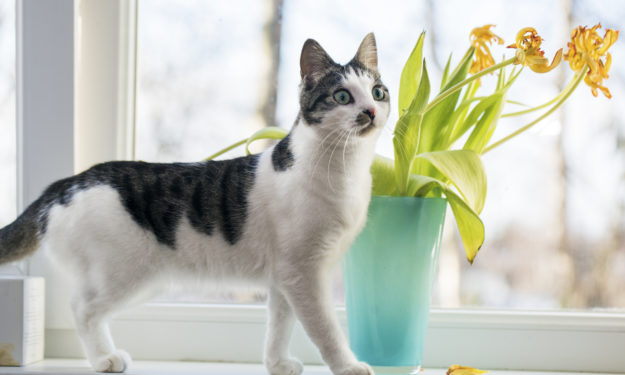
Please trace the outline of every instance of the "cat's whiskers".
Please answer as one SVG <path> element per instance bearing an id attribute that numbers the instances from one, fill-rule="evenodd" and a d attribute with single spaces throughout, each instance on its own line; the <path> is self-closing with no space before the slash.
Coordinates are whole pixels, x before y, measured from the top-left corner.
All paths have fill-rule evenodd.
<path id="1" fill-rule="evenodd" d="M 348 131 L 348 133 L 345 142 L 344 142 L 342 158 L 343 160 L 343 172 L 346 173 L 347 171 L 345 165 L 346 165 L 345 156 L 346 149 L 348 145 L 350 137 L 358 130 L 355 128 L 353 128 Z"/>
<path id="2" fill-rule="evenodd" d="M 330 149 L 331 145 L 329 147 L 325 147 L 325 141 L 333 135 L 343 132 L 343 131 L 344 130 L 337 126 L 337 127 L 330 132 L 322 141 L 320 145 L 321 152 L 315 157 L 315 162 L 313 167 L 309 176 L 309 182 L 313 181 L 312 180 L 315 175 L 317 169 L 320 162 L 328 151 Z"/>
<path id="3" fill-rule="evenodd" d="M 327 177 L 328 185 L 330 189 L 331 189 L 333 193 L 336 193 L 336 190 L 335 190 L 331 180 L 331 171 L 332 161 L 334 153 L 340 144 L 344 135 L 346 139 L 350 132 L 342 131 L 339 139 L 336 143 L 332 151 L 328 160 Z"/>

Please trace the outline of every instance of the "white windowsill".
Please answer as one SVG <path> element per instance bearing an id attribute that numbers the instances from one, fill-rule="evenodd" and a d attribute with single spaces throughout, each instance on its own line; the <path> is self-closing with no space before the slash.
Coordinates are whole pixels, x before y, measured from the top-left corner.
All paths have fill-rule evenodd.
<path id="1" fill-rule="evenodd" d="M 220 375 L 267 375 L 265 368 L 259 364 L 210 363 L 202 362 L 172 362 L 138 361 L 134 362 L 127 375 L 139 374 L 144 375 L 207 375 L 211 374 Z M 95 375 L 85 360 L 46 359 L 46 360 L 24 367 L 0 367 L 0 375 L 38 375 L 42 374 L 53 375 Z M 488 375 L 589 375 L 589 373 L 557 372 L 533 372 L 511 371 L 489 371 Z M 303 375 L 332 375 L 327 367 L 321 366 L 305 366 Z M 442 375 L 446 374 L 446 369 L 426 369 L 419 374 L 426 375 Z"/>

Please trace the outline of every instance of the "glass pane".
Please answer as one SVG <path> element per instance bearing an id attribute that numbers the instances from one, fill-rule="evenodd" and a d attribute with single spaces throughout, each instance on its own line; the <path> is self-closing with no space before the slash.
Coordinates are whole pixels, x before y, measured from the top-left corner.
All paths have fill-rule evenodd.
<path id="1" fill-rule="evenodd" d="M 136 159 L 158 161 L 197 161 L 234 142 L 264 125 L 259 117 L 261 93 L 265 70 L 265 59 L 262 41 L 264 5 L 262 1 L 247 0 L 237 2 L 235 6 L 228 2 L 200 1 L 150 0 L 139 3 L 137 120 Z"/>
<path id="2" fill-rule="evenodd" d="M 261 1 L 251 0 L 234 2 L 151 0 L 139 3 L 137 116 L 136 137 L 136 158 L 140 160 L 165 162 L 180 161 L 198 161 L 266 125 L 262 115 L 263 103 L 270 90 L 265 84 L 270 62 L 263 45 L 263 26 L 265 22 L 266 4 Z M 164 296 L 160 300 L 186 302 L 234 302 L 253 303 L 264 300 L 264 292 L 198 290 L 193 292 L 174 291 Z M 239 149 L 229 153 L 224 157 L 240 156 L 244 150 Z"/>
<path id="3" fill-rule="evenodd" d="M 488 196 L 482 216 L 486 229 L 486 240 L 472 267 L 464 258 L 462 247 L 453 222 L 447 221 L 447 240 L 442 248 L 435 304 L 442 307 L 478 307 L 532 309 L 578 309 L 625 308 L 625 293 L 614 286 L 625 282 L 625 177 L 624 116 L 617 109 L 625 89 L 625 65 L 613 65 L 607 85 L 613 93 L 613 100 L 592 96 L 588 87 L 582 84 L 562 110 L 528 133 L 485 155 L 483 159 L 488 174 Z M 624 30 L 623 7 L 602 6 L 590 1 L 577 1 L 567 10 L 560 1 L 534 1 L 529 4 L 510 1 L 499 2 L 500 6 L 488 7 L 486 2 L 468 3 L 460 1 L 437 2 L 432 23 L 440 26 L 435 29 L 440 35 L 437 51 L 462 50 L 453 43 L 465 41 L 454 30 L 465 30 L 465 36 L 473 26 L 497 22 L 495 30 L 509 42 L 515 36 L 515 29 L 532 24 L 543 35 L 546 54 L 552 56 L 568 39 L 569 30 L 578 25 L 593 25 L 600 21 L 604 27 Z M 509 95 L 509 99 L 536 105 L 551 99 L 572 77 L 567 62 L 563 60 L 562 75 L 557 70 L 545 76 L 524 72 L 521 80 Z M 501 138 L 537 117 L 533 114 L 518 121 L 503 121 L 493 139 Z M 445 17 L 455 12 L 472 16 L 458 17 L 453 30 L 444 28 Z M 624 56 L 625 48 L 621 42 L 612 47 L 613 58 Z M 571 25 L 566 24 L 567 12 L 571 18 Z"/>
<path id="4" fill-rule="evenodd" d="M 625 9 L 608 2 L 577 1 L 567 10 L 561 1 L 444 1 L 343 1 L 320 0 L 313 2 L 282 1 L 281 14 L 270 11 L 273 1 L 252 1 L 248 3 L 198 2 L 177 2 L 161 0 L 140 3 L 137 158 L 151 161 L 197 160 L 250 134 L 253 129 L 269 124 L 260 111 L 274 79 L 269 72 L 273 53 L 279 50 L 276 115 L 272 123 L 289 129 L 298 112 L 299 56 L 304 40 L 314 37 L 339 63 L 350 60 L 365 33 L 375 31 L 378 43 L 381 74 L 391 93 L 393 109 L 403 64 L 422 29 L 428 29 L 425 51 L 432 82 L 439 82 L 443 65 L 452 51 L 456 63 L 468 46 L 468 34 L 474 27 L 496 22 L 495 32 L 511 44 L 519 28 L 533 25 L 545 39 L 543 46 L 549 57 L 567 41 L 573 25 L 593 25 L 599 21 L 606 27 L 625 30 Z M 625 116 L 616 103 L 625 95 L 625 64 L 617 63 L 625 58 L 624 44 L 619 41 L 611 48 L 614 60 L 607 83 L 614 99 L 593 98 L 587 86 L 580 87 L 562 111 L 531 131 L 483 157 L 488 176 L 488 198 L 482 217 L 486 227 L 486 241 L 472 267 L 467 263 L 450 211 L 434 294 L 434 306 L 539 309 L 625 308 L 625 292 L 616 286 L 625 283 Z M 540 77 L 527 69 L 508 96 L 535 106 L 552 98 L 571 77 L 565 61 L 562 68 Z M 383 155 L 392 156 L 392 129 L 398 117 L 394 109 L 376 150 Z M 503 120 L 494 139 L 503 137 L 534 118 L 530 116 L 517 120 Z M 281 26 L 279 42 L 267 43 L 262 25 L 273 22 Z M 339 272 L 335 286 L 336 302 L 342 304 L 342 290 Z M 492 85 L 495 77 L 485 77 L 482 85 Z M 259 299 L 246 297 L 238 300 L 253 301 Z M 493 47 L 502 54 L 504 47 Z M 238 299 L 235 293 L 225 297 Z"/>

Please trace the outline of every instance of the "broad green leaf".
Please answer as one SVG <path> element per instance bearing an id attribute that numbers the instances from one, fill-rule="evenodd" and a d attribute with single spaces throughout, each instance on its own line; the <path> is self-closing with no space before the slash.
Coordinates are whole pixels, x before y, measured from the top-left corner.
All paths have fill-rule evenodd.
<path id="1" fill-rule="evenodd" d="M 399 112 L 399 116 L 402 116 L 404 112 L 408 109 L 412 102 L 421 81 L 422 63 L 422 53 L 425 36 L 425 30 L 420 34 L 419 38 L 404 67 L 401 73 L 398 100 Z"/>
<path id="2" fill-rule="evenodd" d="M 446 190 L 445 193 L 455 218 L 461 238 L 465 248 L 465 252 L 468 260 L 472 264 L 477 253 L 481 247 L 484 241 L 485 233 L 484 224 L 476 213 L 457 195 L 450 190 Z"/>
<path id="3" fill-rule="evenodd" d="M 439 195 L 434 192 L 437 190 L 442 192 L 442 188 L 440 187 L 444 185 L 443 181 L 430 177 L 421 175 L 417 175 L 411 174 L 409 184 L 409 196 L 421 197 L 425 197 L 435 195 Z"/>
<path id="4" fill-rule="evenodd" d="M 249 149 L 250 144 L 258 140 L 265 139 L 281 139 L 285 137 L 289 132 L 283 128 L 277 127 L 265 127 L 252 134 L 247 140 L 245 147 L 246 152 L 248 155 L 251 153 Z"/>
<path id="5" fill-rule="evenodd" d="M 380 196 L 397 196 L 397 186 L 395 182 L 395 174 L 393 160 L 384 157 L 380 155 L 376 154 L 370 169 L 372 177 L 372 194 Z"/>
<path id="6" fill-rule="evenodd" d="M 457 225 L 465 250 L 466 256 L 470 263 L 473 263 L 475 257 L 484 242 L 485 232 L 483 223 L 476 212 L 444 182 L 430 177 L 417 175 L 411 175 L 410 180 L 415 192 L 415 196 L 425 196 L 434 189 L 440 188 L 444 193 L 449 203 L 455 218 Z"/>
<path id="7" fill-rule="evenodd" d="M 395 127 L 393 141 L 394 147 L 396 180 L 399 194 L 405 194 L 411 165 L 419 145 L 421 134 L 421 124 L 423 120 L 423 111 L 429 99 L 430 88 L 430 84 L 426 65 L 424 60 L 422 67 L 421 79 L 417 92 L 408 108 L 400 118 Z"/>
<path id="8" fill-rule="evenodd" d="M 448 133 L 447 127 L 452 126 L 449 122 L 456 106 L 462 90 L 458 90 L 447 98 L 430 109 L 424 116 L 419 147 L 417 151 L 419 153 L 440 150 L 440 145 L 449 143 L 442 135 Z M 468 73 L 474 52 L 474 48 L 470 48 L 461 61 L 451 74 L 444 88 L 441 93 L 465 79 Z M 423 174 L 418 169 L 415 174 Z"/>
<path id="9" fill-rule="evenodd" d="M 446 150 L 420 154 L 417 157 L 428 161 L 457 188 L 460 193 L 471 208 L 479 214 L 483 209 L 485 201 L 487 189 L 487 185 L 486 174 L 480 156 L 475 152 L 471 150 Z"/>

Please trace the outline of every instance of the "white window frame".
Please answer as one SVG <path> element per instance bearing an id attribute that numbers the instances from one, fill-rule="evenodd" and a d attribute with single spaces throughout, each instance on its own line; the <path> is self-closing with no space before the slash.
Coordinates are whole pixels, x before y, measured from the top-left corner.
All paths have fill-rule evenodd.
<path id="1" fill-rule="evenodd" d="M 81 170 L 96 162 L 118 158 L 132 158 L 134 120 L 136 48 L 136 0 L 17 0 L 18 206 L 21 212 L 52 181 Z M 424 367 L 445 367 L 455 363 L 494 369 L 620 372 L 625 368 L 625 315 L 621 312 L 567 311 L 546 312 L 535 311 L 446 310 L 435 309 L 431 312 Z M 126 349 L 137 359 L 261 362 L 266 310 L 264 306 L 151 304 L 121 314 L 113 321 L 113 332 L 117 345 Z M 45 276 L 47 282 L 46 357 L 82 357 L 82 351 L 69 314 L 67 288 L 62 280 L 48 265 L 42 254 L 37 254 L 29 261 L 28 274 Z M 321 363 L 318 353 L 298 325 L 292 341 L 292 352 L 308 363 Z M 85 39 L 99 41 L 106 52 L 95 60 L 89 47 L 79 47 Z M 85 25 L 95 13 L 105 20 L 98 29 Z M 345 311 L 340 308 L 336 310 L 345 329 Z"/>

